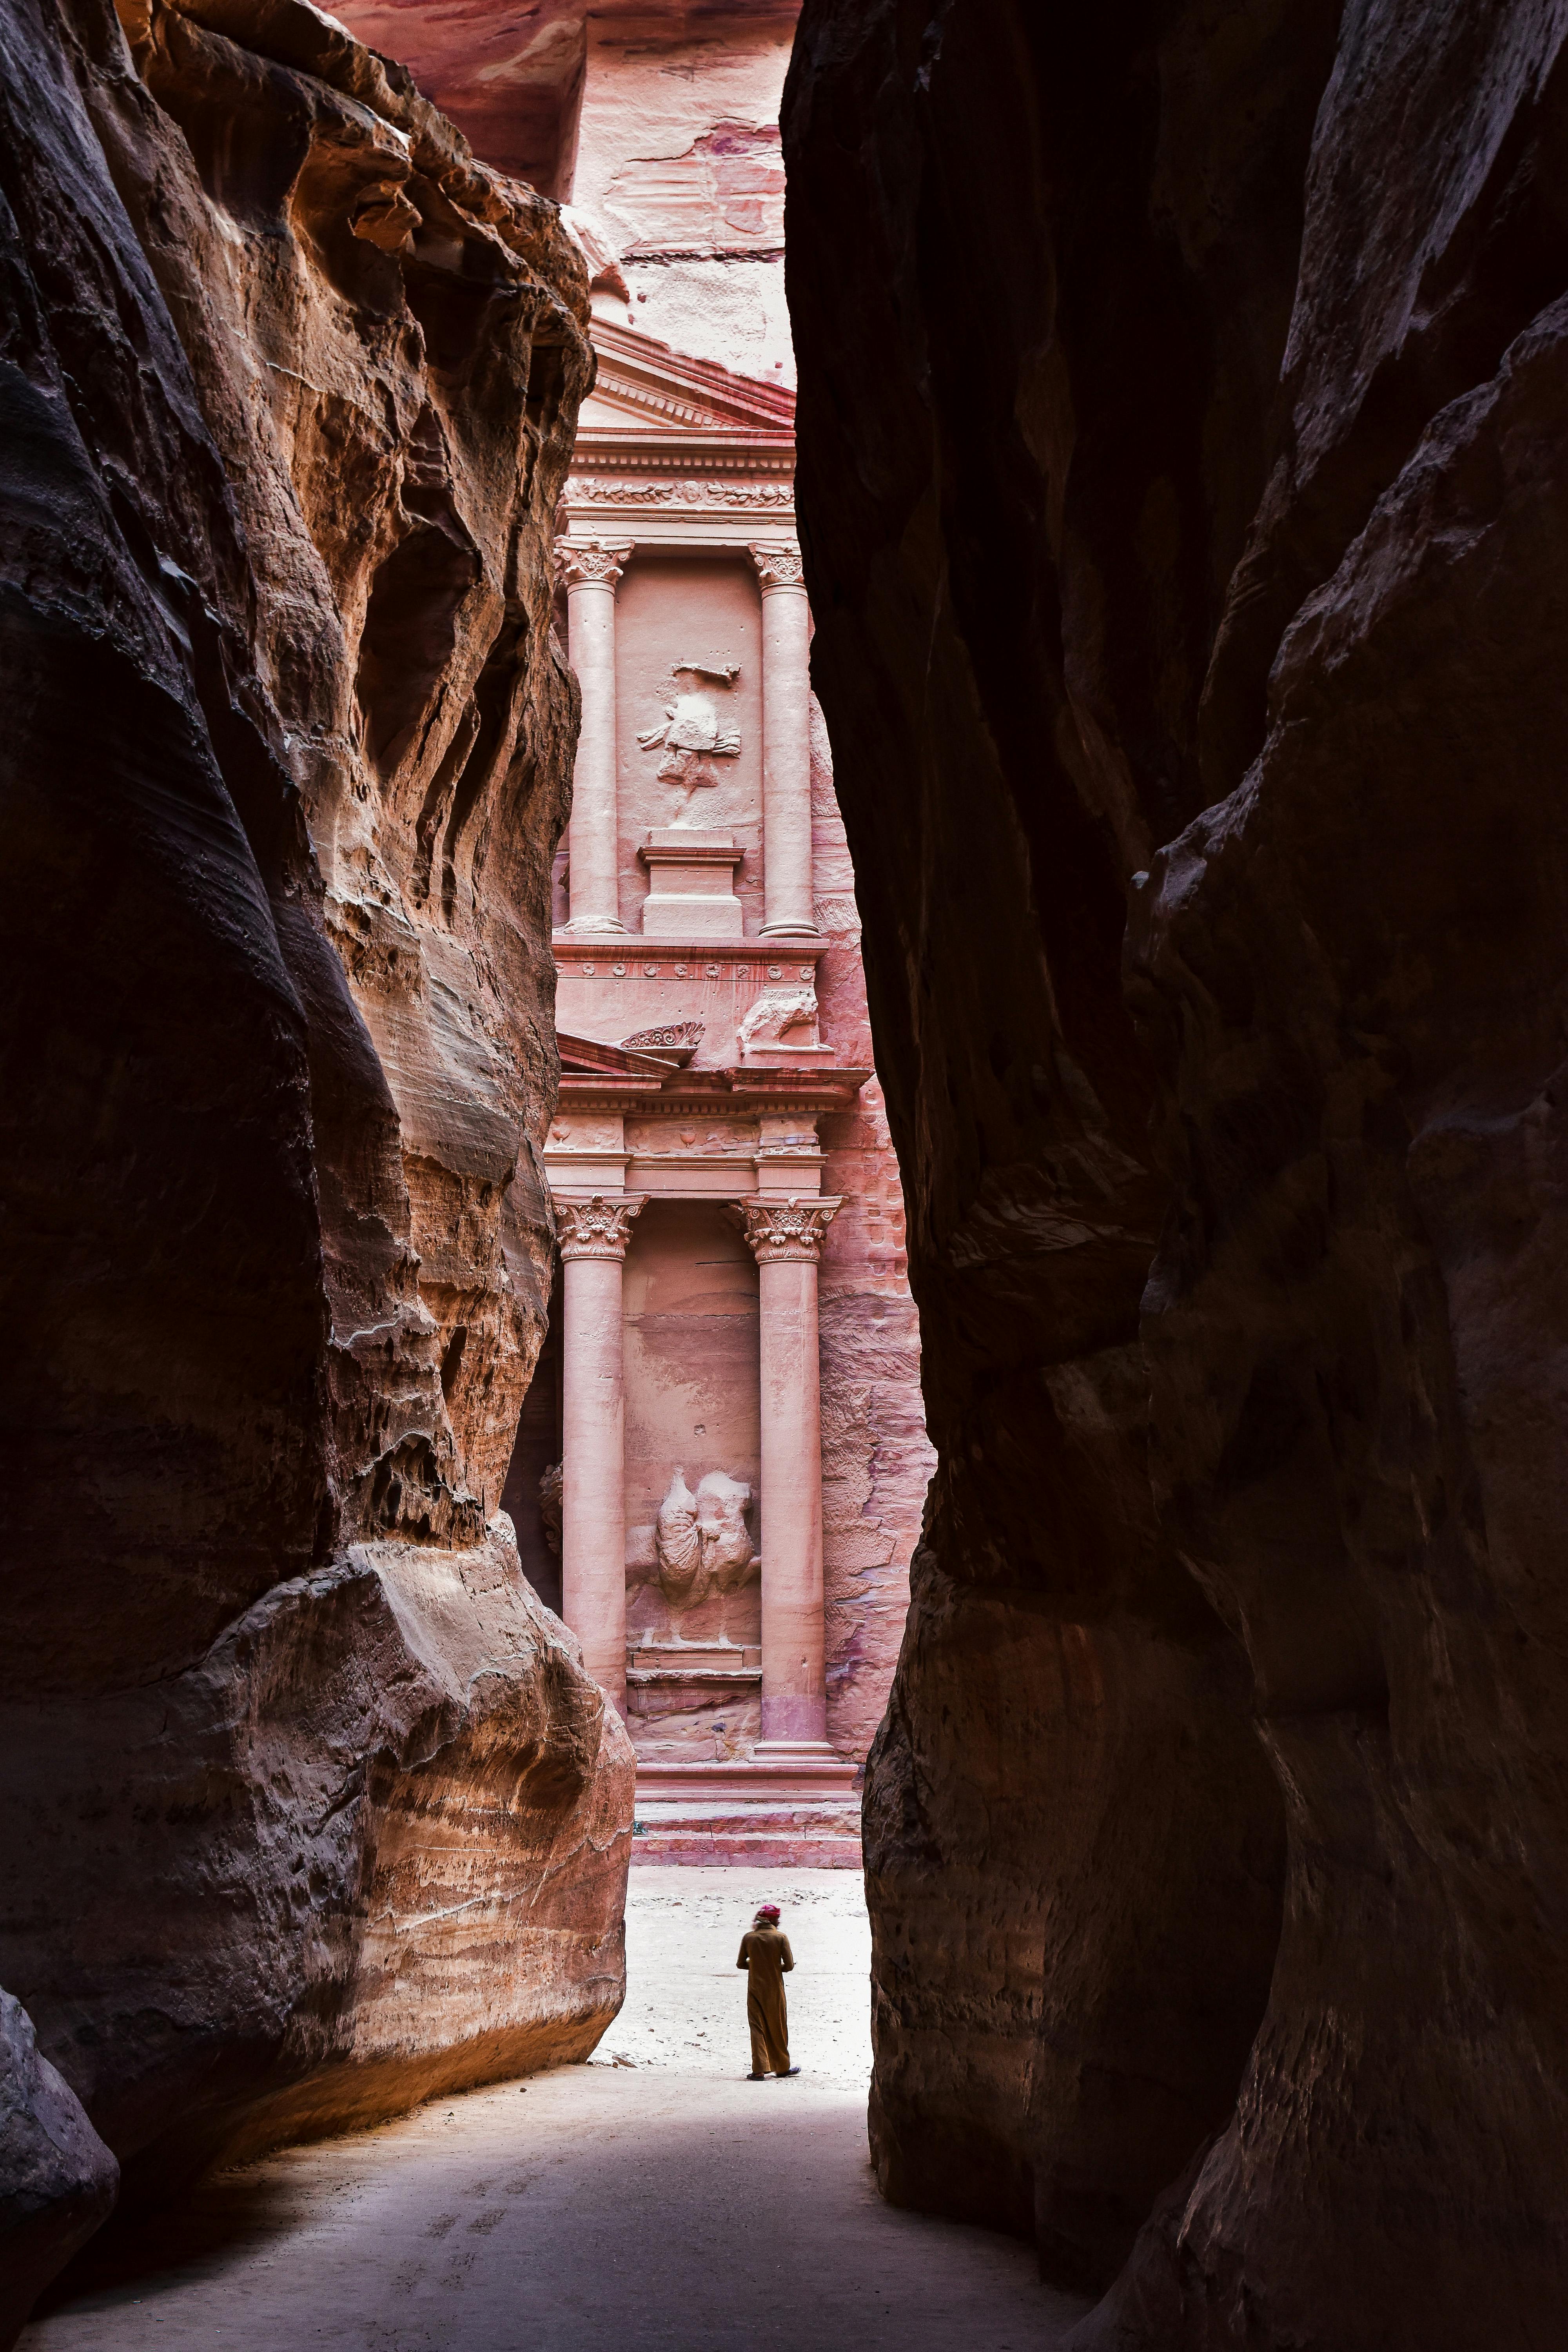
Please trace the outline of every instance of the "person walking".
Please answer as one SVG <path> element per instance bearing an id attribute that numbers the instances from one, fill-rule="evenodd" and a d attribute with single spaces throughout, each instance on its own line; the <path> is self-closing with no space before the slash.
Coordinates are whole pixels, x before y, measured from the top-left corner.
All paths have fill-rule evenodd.
<path id="1" fill-rule="evenodd" d="M 790 2062 L 787 2036 L 787 2011 L 783 1978 L 795 1965 L 789 1941 L 779 1928 L 780 1907 L 770 1904 L 758 1908 L 752 1927 L 742 1937 L 736 1967 L 748 1972 L 747 2014 L 751 2038 L 752 2069 L 747 2080 L 761 2081 L 771 2072 L 779 2078 L 798 2075 L 800 2069 Z"/>

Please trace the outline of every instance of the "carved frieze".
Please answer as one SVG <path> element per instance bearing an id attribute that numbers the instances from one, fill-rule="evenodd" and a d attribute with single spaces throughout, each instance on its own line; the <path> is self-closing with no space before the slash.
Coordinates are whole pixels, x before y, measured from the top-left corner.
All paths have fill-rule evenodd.
<path id="1" fill-rule="evenodd" d="M 630 1225 L 646 1202 L 642 1197 L 612 1199 L 595 1195 L 588 1201 L 555 1200 L 560 1250 L 563 1261 L 580 1258 L 624 1258 L 630 1237 Z"/>
<path id="2" fill-rule="evenodd" d="M 710 1472 L 700 1482 L 694 1495 L 686 1485 L 683 1467 L 677 1467 L 656 1520 L 655 1538 L 659 1585 L 668 1601 L 676 1609 L 695 1606 L 716 1593 L 729 1593 L 749 1580 L 757 1570 L 745 1515 L 752 1500 L 751 1486 L 722 1472 Z"/>
<path id="3" fill-rule="evenodd" d="M 785 1260 L 817 1262 L 825 1232 L 840 1204 L 837 1199 L 801 1199 L 792 1196 L 783 1202 L 747 1201 L 729 1204 L 728 1213 L 741 1228 L 759 1265 Z"/>
<path id="4" fill-rule="evenodd" d="M 566 505 L 593 504 L 672 506 L 701 509 L 745 508 L 793 510 L 794 488 L 791 481 L 730 482 L 721 478 L 572 478 L 565 487 L 563 500 Z"/>

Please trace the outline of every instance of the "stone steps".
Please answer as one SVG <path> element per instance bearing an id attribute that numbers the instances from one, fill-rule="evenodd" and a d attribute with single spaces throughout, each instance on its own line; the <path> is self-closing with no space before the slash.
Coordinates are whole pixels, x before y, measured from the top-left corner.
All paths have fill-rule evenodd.
<path id="1" fill-rule="evenodd" d="M 636 1809 L 632 1864 L 859 1869 L 862 1865 L 858 1802 L 806 1801 L 747 1804 L 647 1801 L 639 1795 Z"/>

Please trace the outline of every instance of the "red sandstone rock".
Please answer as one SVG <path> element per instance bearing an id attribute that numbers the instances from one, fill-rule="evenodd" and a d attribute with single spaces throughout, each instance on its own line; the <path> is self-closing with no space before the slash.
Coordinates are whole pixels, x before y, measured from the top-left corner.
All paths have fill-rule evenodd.
<path id="1" fill-rule="evenodd" d="M 363 2118 L 434 2089 L 590 2048 L 621 1999 L 620 1909 L 631 1815 L 630 1748 L 560 1629 L 523 1585 L 499 1495 L 542 1325 L 552 1231 L 536 1157 L 555 1087 L 548 875 L 571 772 L 574 693 L 551 632 L 550 531 L 589 358 L 584 274 L 550 205 L 480 165 L 405 79 L 299 0 L 127 0 L 122 26 L 100 0 L 9 0 L 0 14 L 6 289 L 0 375 L 0 569 L 8 702 L 2 761 L 14 891 L 0 1034 L 10 1291 L 4 1415 L 26 1463 L 9 1515 L 1 1696 L 7 1788 L 0 1971 L 126 2169 L 127 2190 L 157 2189 L 213 2151 Z"/>
<path id="2" fill-rule="evenodd" d="M 909 1634 L 867 1789 L 877 2037 L 872 2147 L 889 2194 L 1034 2231 L 1048 2274 L 1114 2286 L 1075 2340 L 1086 2347 L 1427 2351 L 1555 2341 L 1563 2302 L 1564 1840 L 1561 1208 L 1555 1166 L 1568 909 L 1562 899 L 1565 331 L 1561 22 L 1528 6 L 1091 13 L 807 0 L 785 117 L 803 529 L 817 633 L 814 659 L 858 873 L 877 1055 L 905 1176 L 937 1475 Z"/>

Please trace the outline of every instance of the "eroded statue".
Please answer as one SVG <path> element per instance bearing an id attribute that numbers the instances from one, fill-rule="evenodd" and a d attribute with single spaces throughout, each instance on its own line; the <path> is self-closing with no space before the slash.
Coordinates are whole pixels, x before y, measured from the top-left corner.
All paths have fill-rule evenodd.
<path id="1" fill-rule="evenodd" d="M 683 1468 L 678 1466 L 655 1523 L 659 1586 L 672 1607 L 694 1606 L 716 1593 L 729 1593 L 748 1580 L 752 1571 L 752 1547 L 745 1516 L 752 1498 L 751 1486 L 722 1472 L 710 1472 L 700 1480 L 694 1495 L 687 1486 Z"/>
<path id="2" fill-rule="evenodd" d="M 741 733 L 724 727 L 709 685 L 730 687 L 740 673 L 737 666 L 716 667 L 693 663 L 674 665 L 675 694 L 666 706 L 664 724 L 638 734 L 637 741 L 646 750 L 662 747 L 663 756 L 656 772 L 658 779 L 679 787 L 675 825 L 689 824 L 692 795 L 698 789 L 715 785 L 721 780 L 710 761 L 715 758 L 734 758 L 741 751 Z"/>

